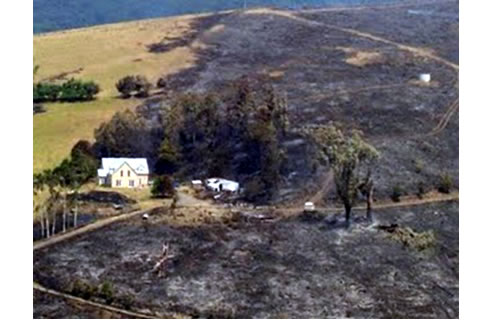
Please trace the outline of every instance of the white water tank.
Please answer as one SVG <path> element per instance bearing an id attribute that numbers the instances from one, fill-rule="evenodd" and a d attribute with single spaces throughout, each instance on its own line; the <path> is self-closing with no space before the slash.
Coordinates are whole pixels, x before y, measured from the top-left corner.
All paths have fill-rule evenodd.
<path id="1" fill-rule="evenodd" d="M 419 75 L 419 80 L 423 82 L 426 82 L 427 83 L 431 81 L 431 75 L 427 73 L 424 73 Z"/>

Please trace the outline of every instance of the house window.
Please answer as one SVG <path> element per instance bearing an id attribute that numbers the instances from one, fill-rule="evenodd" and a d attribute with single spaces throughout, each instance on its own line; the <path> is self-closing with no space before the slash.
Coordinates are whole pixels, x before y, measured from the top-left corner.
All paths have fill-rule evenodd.
<path id="1" fill-rule="evenodd" d="M 116 186 L 121 186 L 121 180 L 116 180 Z"/>
<path id="2" fill-rule="evenodd" d="M 130 187 L 134 187 L 134 180 L 129 180 L 129 185 Z"/>
<path id="3" fill-rule="evenodd" d="M 130 170 L 127 171 L 128 177 L 130 177 Z"/>
<path id="4" fill-rule="evenodd" d="M 123 177 L 124 175 L 123 171 L 124 170 L 120 171 L 120 176 Z"/>

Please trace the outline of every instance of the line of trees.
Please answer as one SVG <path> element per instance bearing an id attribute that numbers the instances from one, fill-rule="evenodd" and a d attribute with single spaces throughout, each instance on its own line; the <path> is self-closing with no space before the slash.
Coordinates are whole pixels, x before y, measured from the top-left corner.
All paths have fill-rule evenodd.
<path id="1" fill-rule="evenodd" d="M 99 85 L 92 81 L 87 81 L 72 79 L 60 84 L 54 83 L 40 82 L 33 85 L 33 103 L 54 102 L 67 102 L 86 101 L 94 99 L 94 97 L 100 90 Z"/>
<path id="2" fill-rule="evenodd" d="M 70 223 L 68 217 L 69 211 L 68 207 L 73 207 L 73 226 L 77 227 L 78 209 L 78 193 L 80 187 L 94 176 L 98 166 L 98 162 L 93 155 L 91 143 L 85 141 L 79 141 L 73 148 L 69 159 L 65 159 L 59 166 L 52 170 L 46 170 L 33 176 L 33 192 L 35 196 L 47 188 L 48 194 L 48 198 L 35 205 L 34 209 L 39 215 L 39 220 L 41 227 L 41 237 L 49 237 L 57 232 L 56 228 L 57 224 L 57 216 L 59 213 L 61 203 L 62 219 L 62 232 L 66 231 L 67 227 Z M 72 196 L 68 197 L 69 193 Z"/>

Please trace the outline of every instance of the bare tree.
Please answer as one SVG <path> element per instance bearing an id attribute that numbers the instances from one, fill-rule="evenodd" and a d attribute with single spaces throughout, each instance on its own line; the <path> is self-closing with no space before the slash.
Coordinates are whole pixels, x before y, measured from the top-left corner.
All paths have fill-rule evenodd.
<path id="1" fill-rule="evenodd" d="M 79 204 L 78 195 L 79 197 L 79 186 L 77 185 L 74 190 L 73 195 L 74 202 L 75 204 L 73 220 L 73 224 L 74 228 L 77 227 L 77 223 Z"/>
<path id="2" fill-rule="evenodd" d="M 52 229 L 51 233 L 52 235 L 56 234 L 56 210 L 52 210 L 53 221 L 52 224 Z"/>
<path id="3" fill-rule="evenodd" d="M 373 199 L 374 187 L 374 182 L 371 176 L 370 170 L 368 170 L 368 174 L 365 181 L 359 186 L 359 188 L 361 192 L 366 198 L 366 217 L 367 221 L 371 222 L 373 221 L 372 210 Z"/>
<path id="4" fill-rule="evenodd" d="M 43 211 L 41 207 L 39 211 L 40 216 L 40 220 L 41 234 L 41 238 L 44 238 L 45 237 L 44 220 L 44 209 Z"/>
<path id="5" fill-rule="evenodd" d="M 64 182 L 63 176 L 61 179 L 60 189 L 62 196 L 63 207 L 62 218 L 62 232 L 65 232 L 67 227 L 67 190 L 64 186 L 63 188 Z"/>
<path id="6" fill-rule="evenodd" d="M 47 210 L 44 214 L 45 219 L 45 223 L 46 233 L 45 231 L 46 238 L 49 238 L 50 236 L 50 223 L 48 211 Z"/>
<path id="7" fill-rule="evenodd" d="M 56 177 L 50 172 L 46 173 L 45 181 L 48 186 L 49 196 L 48 201 L 47 199 L 46 225 L 48 233 L 48 238 L 50 233 L 49 226 L 50 228 L 50 213 L 53 219 L 51 225 L 51 235 L 54 235 L 56 231 L 56 201 L 59 194 L 56 188 L 58 181 L 56 181 Z"/>

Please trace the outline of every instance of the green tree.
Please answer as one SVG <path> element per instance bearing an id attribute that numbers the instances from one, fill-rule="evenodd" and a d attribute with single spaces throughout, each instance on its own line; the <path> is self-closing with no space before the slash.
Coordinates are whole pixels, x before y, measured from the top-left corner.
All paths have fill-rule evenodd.
<path id="1" fill-rule="evenodd" d="M 152 186 L 151 193 L 153 197 L 160 198 L 171 198 L 174 196 L 175 192 L 173 185 L 172 178 L 168 175 L 162 175 L 164 176 L 159 176 L 154 179 Z"/>
<path id="2" fill-rule="evenodd" d="M 371 145 L 365 141 L 361 132 L 357 130 L 353 130 L 347 135 L 331 123 L 329 126 L 317 128 L 313 133 L 314 140 L 321 146 L 321 150 L 328 158 L 330 163 L 330 167 L 333 171 L 338 196 L 342 202 L 345 209 L 346 225 L 350 228 L 351 220 L 351 211 L 357 197 L 359 191 L 365 186 L 369 186 L 373 189 L 372 173 L 376 160 L 380 157 L 379 152 Z"/>
<path id="3" fill-rule="evenodd" d="M 124 157 L 139 156 L 145 156 L 139 152 L 139 150 L 143 150 L 149 143 L 149 138 L 145 135 L 146 131 L 146 127 L 143 120 L 134 113 L 129 110 L 126 110 L 122 112 L 117 112 L 109 122 L 102 124 L 99 128 L 95 130 L 95 135 L 96 143 L 94 147 L 99 157 L 106 156 Z"/>
<path id="4" fill-rule="evenodd" d="M 157 171 L 160 173 L 165 173 L 169 174 L 175 172 L 179 166 L 179 152 L 176 147 L 170 141 L 166 136 L 162 142 L 159 151 L 159 156 L 157 165 Z"/>
<path id="5" fill-rule="evenodd" d="M 130 75 L 120 79 L 116 84 L 116 88 L 121 94 L 122 98 L 129 98 L 133 95 L 137 97 L 147 97 L 152 86 L 145 76 L 137 75 Z"/>
<path id="6" fill-rule="evenodd" d="M 37 103 L 44 102 L 50 102 L 57 101 L 59 96 L 60 92 L 61 89 L 59 85 L 47 83 L 35 83 L 33 89 L 33 102 Z"/>

